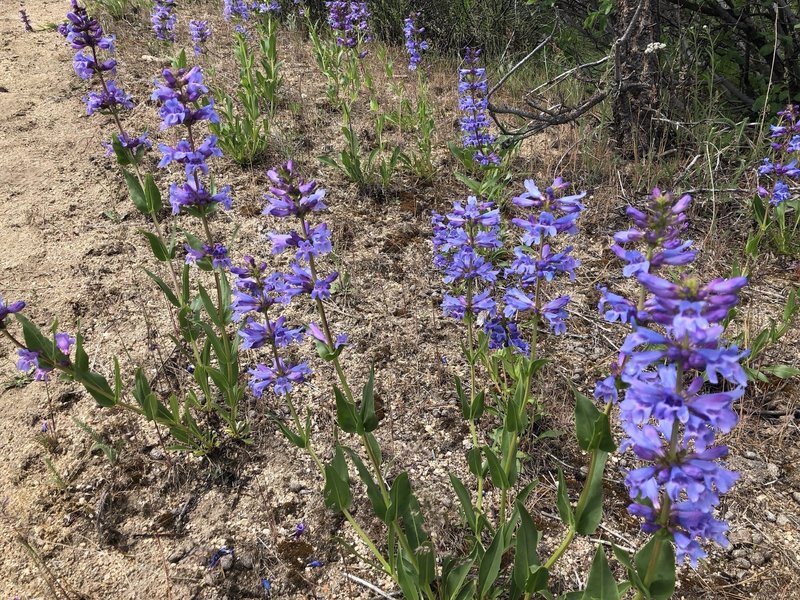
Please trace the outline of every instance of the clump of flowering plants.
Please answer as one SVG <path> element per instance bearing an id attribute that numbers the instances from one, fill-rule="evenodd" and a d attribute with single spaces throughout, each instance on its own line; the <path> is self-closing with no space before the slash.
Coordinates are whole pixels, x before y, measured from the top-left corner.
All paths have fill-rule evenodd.
<path id="1" fill-rule="evenodd" d="M 798 179 L 800 179 L 800 168 L 798 164 L 798 152 L 800 152 L 800 107 L 792 105 L 777 113 L 778 123 L 770 125 L 770 152 L 757 169 L 758 179 L 757 193 L 752 202 L 753 212 L 758 228 L 748 241 L 746 250 L 751 259 L 758 257 L 759 245 L 764 238 L 769 236 L 776 251 L 782 254 L 796 255 L 800 249 L 797 239 L 797 232 L 800 225 L 800 196 L 798 192 Z"/>

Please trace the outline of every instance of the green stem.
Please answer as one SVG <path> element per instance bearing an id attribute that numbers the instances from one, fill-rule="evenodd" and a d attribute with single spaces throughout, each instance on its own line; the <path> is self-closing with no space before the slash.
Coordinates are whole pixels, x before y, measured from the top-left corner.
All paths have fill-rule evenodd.
<path id="1" fill-rule="evenodd" d="M 574 524 L 569 526 L 567 533 L 559 546 L 548 559 L 545 564 L 544 567 L 549 570 L 555 564 L 568 548 L 575 536 L 576 532 L 576 528 Z"/>
<path id="2" fill-rule="evenodd" d="M 466 314 L 468 337 L 468 345 L 470 372 L 470 411 L 475 404 L 476 392 L 475 343 L 474 326 L 472 313 Z M 478 515 L 482 514 L 484 479 L 481 472 L 476 475 L 477 484 L 476 499 L 476 508 Z M 471 416 L 468 422 L 472 438 L 473 448 L 480 449 L 480 446 L 477 429 L 477 424 Z M 470 307 L 473 291 L 471 286 L 469 286 L 466 295 L 466 304 Z"/>

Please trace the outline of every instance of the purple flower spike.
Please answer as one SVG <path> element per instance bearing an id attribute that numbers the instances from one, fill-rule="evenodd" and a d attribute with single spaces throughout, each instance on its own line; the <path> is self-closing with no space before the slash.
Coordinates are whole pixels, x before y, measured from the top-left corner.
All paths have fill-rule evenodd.
<path id="1" fill-rule="evenodd" d="M 464 59 L 465 67 L 459 70 L 459 108 L 463 114 L 461 121 L 461 128 L 463 135 L 463 147 L 476 149 L 472 159 L 482 166 L 496 165 L 500 163 L 500 157 L 491 149 L 496 140 L 495 136 L 489 133 L 488 102 L 488 84 L 484 68 L 478 66 L 481 53 L 480 49 L 467 47 Z"/>
<path id="2" fill-rule="evenodd" d="M 194 54 L 197 56 L 203 53 L 206 42 L 211 38 L 212 32 L 207 20 L 190 20 L 189 25 L 190 34 L 193 44 Z"/>
<path id="3" fill-rule="evenodd" d="M 671 196 L 656 189 L 645 212 L 629 207 L 628 211 L 636 227 L 615 234 L 615 253 L 626 262 L 625 275 L 635 275 L 643 290 L 638 304 L 603 289 L 599 307 L 607 319 L 634 326 L 621 348 L 619 360 L 609 377 L 597 383 L 594 398 L 619 403 L 620 420 L 626 435 L 620 450 L 630 449 L 643 466 L 629 470 L 624 479 L 633 503 L 627 508 L 631 514 L 642 519 L 641 529 L 649 534 L 665 529 L 673 539 L 679 564 L 687 560 L 693 567 L 705 554 L 702 543 L 710 540 L 726 547 L 726 524 L 714 518 L 714 509 L 739 476 L 723 467 L 719 460 L 727 456 L 727 447 L 716 445 L 717 434 L 730 432 L 739 420 L 732 404 L 743 396 L 748 377 L 740 363 L 748 353 L 723 340 L 724 328 L 721 324 L 739 300 L 739 293 L 746 284 L 747 278 L 716 279 L 703 286 L 696 277 L 684 274 L 676 282 L 653 274 L 661 265 L 684 265 L 695 257 L 688 243 L 678 238 L 686 226 L 685 211 L 690 201 L 687 195 L 673 204 Z M 646 254 L 620 245 L 644 244 Z"/>
<path id="4" fill-rule="evenodd" d="M 20 21 L 21 21 L 26 32 L 34 32 L 31 22 L 27 13 L 24 8 L 20 8 L 19 12 L 20 16 Z"/>

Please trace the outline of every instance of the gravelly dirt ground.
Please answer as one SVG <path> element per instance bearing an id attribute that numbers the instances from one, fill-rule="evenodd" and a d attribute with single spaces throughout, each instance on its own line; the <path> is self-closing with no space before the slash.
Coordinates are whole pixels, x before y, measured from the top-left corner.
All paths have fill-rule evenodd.
<path id="1" fill-rule="evenodd" d="M 25 598 L 259 598 L 261 577 L 274 581 L 274 598 L 368 598 L 371 594 L 345 577 L 346 572 L 391 589 L 367 567 L 342 555 L 335 535 L 353 541 L 348 526 L 322 506 L 314 464 L 287 446 L 257 403 L 247 400 L 256 442 L 247 448 L 228 444 L 214 457 L 164 456 L 155 431 L 128 414 L 101 410 L 75 385 L 55 381 L 47 388 L 18 379 L 10 347 L 0 345 L 0 500 L 0 595 Z M 454 500 L 446 472 L 463 473 L 468 434 L 460 419 L 452 391 L 452 376 L 465 370 L 457 357 L 458 329 L 439 316 L 440 287 L 430 267 L 429 216 L 465 194 L 451 176 L 454 166 L 440 151 L 438 176 L 433 187 L 403 181 L 394 193 L 379 199 L 362 196 L 332 172 L 321 170 L 313 157 L 336 146 L 340 116 L 324 109 L 324 86 L 306 46 L 294 35 L 281 32 L 287 99 L 303 108 L 299 113 L 282 108 L 272 132 L 276 141 L 265 164 L 244 171 L 228 161 L 215 164 L 220 179 L 234 188 L 241 253 L 268 254 L 261 234 L 275 225 L 256 215 L 265 184 L 264 167 L 291 154 L 328 189 L 339 270 L 350 274 L 351 286 L 330 305 L 336 329 L 347 331 L 354 343 L 344 367 L 358 381 L 373 361 L 387 417 L 379 433 L 391 474 L 407 468 L 423 503 L 433 537 L 442 550 L 456 548 L 465 532 L 453 522 Z M 112 356 L 119 355 L 126 373 L 139 364 L 150 372 L 172 349 L 165 335 L 165 307 L 139 267 L 153 264 L 137 231 L 146 225 L 131 208 L 117 170 L 98 145 L 113 132 L 104 118 L 85 118 L 81 99 L 86 90 L 72 72 L 70 52 L 53 30 L 23 34 L 13 5 L 0 11 L 0 196 L 3 216 L 0 220 L 0 292 L 8 299 L 26 298 L 30 317 L 43 325 L 57 316 L 65 329 L 74 330 L 80 321 L 94 367 L 108 374 Z M 743 477 L 721 508 L 731 523 L 731 549 L 712 552 L 712 561 L 697 573 L 686 571 L 676 598 L 794 598 L 800 586 L 800 475 L 797 471 L 799 429 L 792 417 L 767 419 L 758 412 L 767 406 L 792 413 L 799 397 L 795 384 L 754 388 L 740 406 L 744 423 L 731 437 L 732 464 Z M 593 188 L 576 247 L 583 264 L 577 282 L 569 287 L 575 299 L 569 335 L 548 345 L 549 354 L 571 357 L 549 365 L 539 386 L 549 415 L 546 426 L 570 431 L 572 405 L 565 378 L 586 390 L 612 359 L 623 333 L 596 318 L 596 282 L 621 283 L 607 247 L 610 233 L 624 224 L 624 201 L 613 186 Z M 724 274 L 742 244 L 744 224 L 733 199 L 719 205 L 700 195 L 692 213 L 695 238 L 704 250 L 701 266 L 714 275 Z M 526 477 L 542 479 L 530 503 L 551 548 L 559 538 L 559 524 L 552 518 L 553 472 L 561 465 L 576 489 L 584 460 L 569 436 L 532 446 Z M 159 53 L 147 45 L 147 26 L 141 18 L 111 25 L 119 38 L 120 82 L 138 98 L 146 98 L 158 64 L 139 57 Z M 756 275 L 741 312 L 753 330 L 778 314 L 787 289 L 799 281 L 792 264 L 771 260 Z M 626 459 L 614 456 L 607 475 L 610 516 L 599 538 L 630 547 L 641 543 L 635 521 L 626 516 L 620 470 Z M 567 146 L 558 139 L 567 129 L 527 144 L 519 160 L 519 175 L 545 179 Z M 314 410 L 315 440 L 324 457 L 330 447 L 331 402 L 324 365 L 303 403 Z M 441 146 L 452 134 L 454 100 L 449 72 L 433 73 Z M 594 544 L 580 539 L 555 574 L 560 583 L 571 586 L 586 570 Z M 123 446 L 119 466 L 112 468 L 72 419 L 81 420 Z M 226 28 L 216 18 L 217 38 L 205 63 L 222 83 L 235 75 L 223 44 Z M 66 1 L 30 0 L 25 4 L 37 28 L 62 19 Z M 59 447 L 48 450 L 36 439 L 40 421 L 47 417 L 48 394 L 55 408 Z M 205 569 L 212 551 L 224 544 L 236 546 L 237 558 L 225 575 Z M 142 102 L 126 119 L 133 129 L 158 130 L 154 107 Z M 768 358 L 797 365 L 797 335 L 793 335 Z M 200 3 L 182 10 L 180 19 L 218 13 L 218 7 Z M 222 240 L 233 230 L 233 219 L 224 215 L 213 224 Z M 296 522 L 309 525 L 304 545 L 288 541 Z M 64 490 L 54 483 L 46 458 L 65 483 Z M 325 564 L 319 570 L 304 567 L 312 556 Z M 377 533 L 364 511 L 355 514 Z M 580 185 L 580 173 L 564 173 Z"/>

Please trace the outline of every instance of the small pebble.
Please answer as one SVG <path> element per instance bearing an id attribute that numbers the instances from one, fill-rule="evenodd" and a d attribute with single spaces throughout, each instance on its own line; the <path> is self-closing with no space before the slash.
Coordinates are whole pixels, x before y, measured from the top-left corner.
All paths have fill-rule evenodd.
<path id="1" fill-rule="evenodd" d="M 791 522 L 785 514 L 780 514 L 777 516 L 776 523 L 777 525 L 782 527 L 787 525 Z"/>
<path id="2" fill-rule="evenodd" d="M 800 503 L 800 492 L 796 491 L 792 493 L 792 497 L 796 502 Z"/>
<path id="3" fill-rule="evenodd" d="M 226 555 L 221 557 L 219 561 L 219 565 L 223 571 L 228 571 L 232 568 L 234 561 L 234 555 Z"/>
<path id="4" fill-rule="evenodd" d="M 765 519 L 769 522 L 776 522 L 776 515 L 772 512 L 768 510 L 764 512 Z"/>
<path id="5" fill-rule="evenodd" d="M 751 553 L 749 558 L 751 563 L 755 566 L 759 566 L 765 563 L 767 559 L 765 553 L 758 551 Z"/>
<path id="6" fill-rule="evenodd" d="M 752 565 L 751 565 L 750 561 L 744 558 L 739 558 L 734 561 L 734 566 L 740 569 L 744 569 L 748 570 L 751 569 Z"/>
<path id="7" fill-rule="evenodd" d="M 289 484 L 289 490 L 296 493 L 299 492 L 305 487 L 303 483 L 296 481 L 294 481 Z"/>

